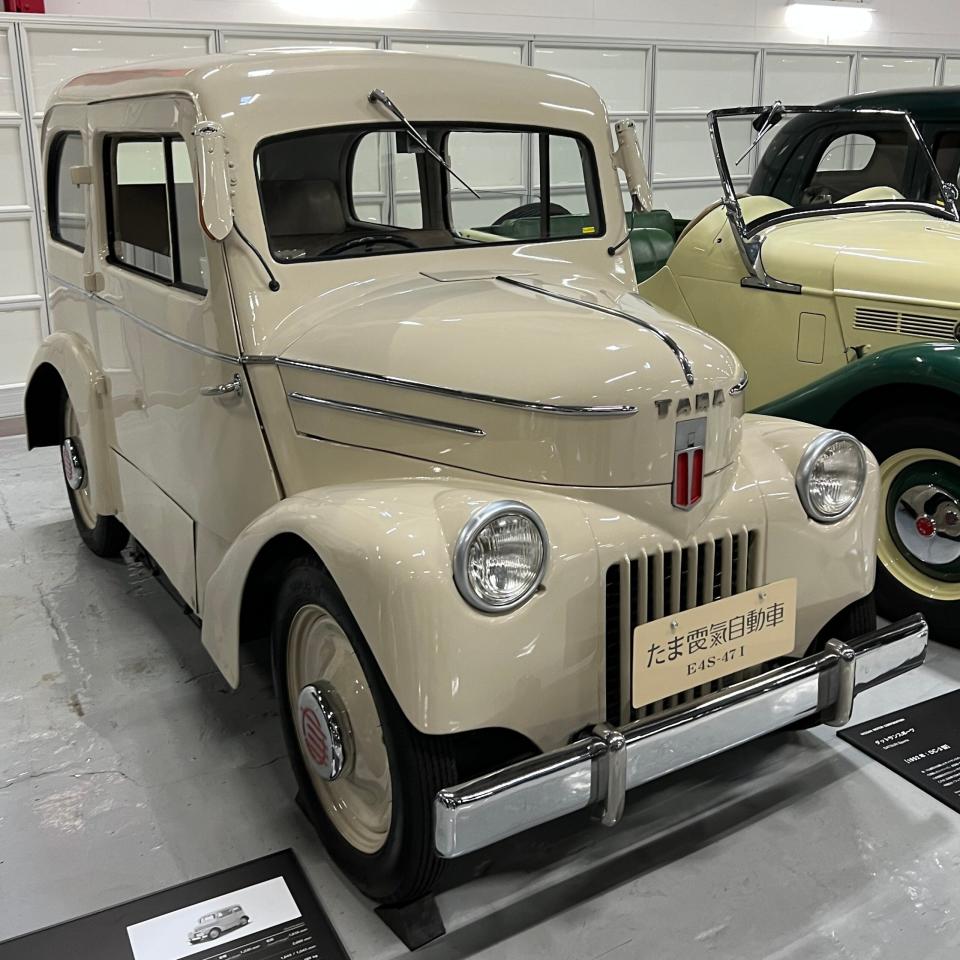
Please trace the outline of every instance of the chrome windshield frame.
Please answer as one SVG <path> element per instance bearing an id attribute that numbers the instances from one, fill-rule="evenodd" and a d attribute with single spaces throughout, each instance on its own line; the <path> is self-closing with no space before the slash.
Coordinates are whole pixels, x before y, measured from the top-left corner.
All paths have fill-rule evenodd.
<path id="1" fill-rule="evenodd" d="M 783 105 L 778 101 L 775 105 L 726 108 L 712 111 L 706 116 L 713 152 L 721 183 L 722 203 L 740 254 L 749 275 L 743 280 L 743 286 L 757 286 L 781 292 L 794 293 L 802 292 L 799 285 L 771 277 L 763 267 L 761 251 L 765 230 L 774 225 L 841 214 L 893 211 L 912 211 L 925 213 L 939 219 L 960 222 L 960 214 L 957 207 L 957 187 L 944 181 L 912 115 L 902 110 L 874 108 L 826 107 L 798 105 Z M 922 201 L 902 200 L 880 200 L 833 204 L 828 206 L 801 210 L 794 208 L 767 214 L 747 223 L 735 189 L 720 134 L 720 121 L 727 118 L 758 116 L 776 109 L 782 114 L 805 114 L 877 116 L 903 120 L 939 186 L 944 206 Z"/>

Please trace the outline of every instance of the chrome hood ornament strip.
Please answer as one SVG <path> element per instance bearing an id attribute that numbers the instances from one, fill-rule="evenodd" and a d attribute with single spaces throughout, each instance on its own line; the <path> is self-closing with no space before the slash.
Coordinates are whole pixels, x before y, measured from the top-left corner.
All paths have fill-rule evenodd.
<path id="1" fill-rule="evenodd" d="M 623 417 L 636 415 L 638 407 L 632 404 L 612 405 L 593 405 L 589 406 L 554 404 L 520 400 L 464 391 L 401 378 L 280 357 L 259 357 L 245 356 L 242 360 L 246 363 L 275 363 L 282 366 L 311 370 L 334 376 L 414 390 L 471 401 L 482 402 L 540 413 L 555 415 L 579 417 Z"/>
<path id="2" fill-rule="evenodd" d="M 481 438 L 487 435 L 482 428 L 392 411 L 382 408 L 340 401 L 292 391 L 286 395 L 291 400 L 355 414 L 382 418 L 394 421 L 464 434 Z"/>
<path id="3" fill-rule="evenodd" d="M 647 321 L 621 310 L 595 304 L 542 287 L 522 281 L 510 276 L 499 275 L 495 278 L 501 282 L 571 304 L 593 310 L 614 317 L 626 320 L 652 333 L 671 349 L 678 361 L 688 385 L 692 386 L 695 381 L 692 364 L 683 350 L 672 337 Z"/>

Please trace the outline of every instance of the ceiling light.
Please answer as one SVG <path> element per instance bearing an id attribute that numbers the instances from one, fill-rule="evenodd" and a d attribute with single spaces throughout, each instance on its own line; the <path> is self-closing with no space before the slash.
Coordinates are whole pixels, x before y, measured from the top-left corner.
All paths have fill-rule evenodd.
<path id="1" fill-rule="evenodd" d="M 366 20 L 372 19 L 376 20 L 388 18 L 409 12 L 415 5 L 416 0 L 353 0 L 349 3 L 344 3 L 340 0 L 280 0 L 280 5 L 292 14 L 310 19 L 329 20 L 333 19 Z"/>
<path id="2" fill-rule="evenodd" d="M 862 35 L 870 29 L 873 19 L 873 8 L 867 6 L 860 0 L 819 0 L 819 2 L 799 2 L 795 0 L 786 7 L 785 18 L 787 26 L 795 32 L 807 36 L 821 38 L 827 42 L 846 39 Z"/>

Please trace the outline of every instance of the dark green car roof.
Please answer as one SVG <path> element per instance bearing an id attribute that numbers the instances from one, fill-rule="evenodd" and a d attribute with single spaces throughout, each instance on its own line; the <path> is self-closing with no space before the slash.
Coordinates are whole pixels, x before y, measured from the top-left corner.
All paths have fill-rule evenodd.
<path id="1" fill-rule="evenodd" d="M 922 129 L 928 123 L 949 121 L 960 126 L 960 86 L 947 86 L 879 91 L 841 97 L 818 104 L 823 107 L 850 108 L 880 108 L 909 111 Z M 796 149 L 808 132 L 821 126 L 834 126 L 843 121 L 823 114 L 800 114 L 793 117 L 778 130 L 761 158 L 748 189 L 748 193 L 777 196 L 788 203 L 793 202 L 789 189 L 785 190 L 781 177 L 796 160 Z"/>
<path id="2" fill-rule="evenodd" d="M 881 91 L 846 96 L 828 101 L 821 106 L 854 108 L 859 107 L 885 108 L 905 110 L 911 113 L 921 123 L 928 120 L 960 116 L 960 86 L 945 86 Z"/>

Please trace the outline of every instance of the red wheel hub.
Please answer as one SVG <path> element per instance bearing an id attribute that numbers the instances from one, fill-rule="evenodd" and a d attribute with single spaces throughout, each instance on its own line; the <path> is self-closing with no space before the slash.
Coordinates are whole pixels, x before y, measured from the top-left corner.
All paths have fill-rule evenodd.
<path id="1" fill-rule="evenodd" d="M 936 532 L 936 525 L 934 520 L 928 516 L 919 516 L 916 521 L 916 529 L 920 536 L 927 538 L 934 536 Z"/>

